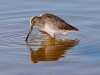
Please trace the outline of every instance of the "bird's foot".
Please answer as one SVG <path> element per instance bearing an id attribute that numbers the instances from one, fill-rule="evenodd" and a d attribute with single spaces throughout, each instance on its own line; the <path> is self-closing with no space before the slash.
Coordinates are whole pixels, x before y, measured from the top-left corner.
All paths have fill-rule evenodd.
<path id="1" fill-rule="evenodd" d="M 50 37 L 53 39 L 55 39 L 56 38 L 54 34 L 50 33 Z"/>

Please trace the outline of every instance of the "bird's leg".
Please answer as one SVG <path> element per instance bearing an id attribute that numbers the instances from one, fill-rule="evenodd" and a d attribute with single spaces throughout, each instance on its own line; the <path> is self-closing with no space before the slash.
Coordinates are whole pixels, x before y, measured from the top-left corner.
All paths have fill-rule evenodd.
<path id="1" fill-rule="evenodd" d="M 41 32 L 44 34 L 45 34 L 52 38 L 55 38 L 55 35 L 51 33 L 49 33 L 43 30 L 38 30 Z"/>
<path id="2" fill-rule="evenodd" d="M 44 34 L 49 34 L 43 30 L 39 30 L 40 32 Z"/>
<path id="3" fill-rule="evenodd" d="M 38 30 L 44 34 L 48 35 L 50 38 L 51 36 L 52 35 L 43 30 Z"/>
<path id="4" fill-rule="evenodd" d="M 50 37 L 54 39 L 55 37 L 55 35 L 51 33 L 50 34 L 51 36 Z"/>

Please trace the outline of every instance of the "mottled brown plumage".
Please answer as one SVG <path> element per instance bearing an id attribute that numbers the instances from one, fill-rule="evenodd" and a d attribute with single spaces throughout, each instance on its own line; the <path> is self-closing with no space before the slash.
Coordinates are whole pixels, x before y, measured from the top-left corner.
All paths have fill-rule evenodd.
<path id="1" fill-rule="evenodd" d="M 61 34 L 66 34 L 67 32 L 74 31 L 78 31 L 78 29 L 72 26 L 66 22 L 62 19 L 52 14 L 46 13 L 43 14 L 39 15 L 41 16 L 33 16 L 30 20 L 30 30 L 26 38 L 26 42 L 34 26 L 38 26 L 39 27 L 44 31 L 50 34 L 52 38 L 55 38 L 54 34 L 60 33 Z"/>

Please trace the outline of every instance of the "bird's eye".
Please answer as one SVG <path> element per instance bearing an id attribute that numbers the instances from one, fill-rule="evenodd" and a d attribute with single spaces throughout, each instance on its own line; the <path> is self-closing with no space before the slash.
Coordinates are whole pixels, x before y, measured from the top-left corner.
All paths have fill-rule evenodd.
<path id="1" fill-rule="evenodd" d="M 34 19 L 32 22 L 32 25 L 35 21 Z"/>

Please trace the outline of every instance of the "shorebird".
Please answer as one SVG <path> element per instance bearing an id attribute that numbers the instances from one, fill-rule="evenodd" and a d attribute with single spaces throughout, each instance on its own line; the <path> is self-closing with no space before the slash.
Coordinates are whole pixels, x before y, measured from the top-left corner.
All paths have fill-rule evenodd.
<path id="1" fill-rule="evenodd" d="M 28 38 L 31 33 L 34 26 L 37 26 L 41 28 L 42 30 L 43 31 L 49 34 L 51 34 L 49 35 L 53 38 L 55 38 L 55 34 L 59 34 L 57 33 L 61 34 L 65 34 L 69 32 L 76 31 L 78 31 L 78 29 L 72 26 L 66 22 L 62 19 L 58 17 L 55 15 L 47 13 L 43 13 L 45 14 L 41 14 L 40 16 L 34 16 L 30 18 L 30 29 L 28 34 L 26 38 L 26 42 Z"/>

